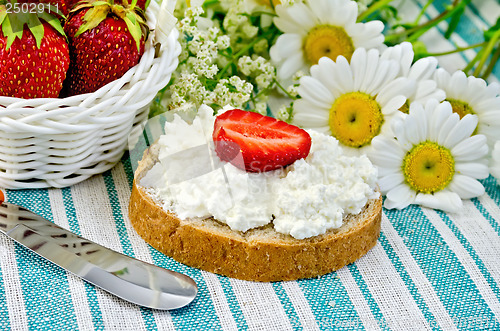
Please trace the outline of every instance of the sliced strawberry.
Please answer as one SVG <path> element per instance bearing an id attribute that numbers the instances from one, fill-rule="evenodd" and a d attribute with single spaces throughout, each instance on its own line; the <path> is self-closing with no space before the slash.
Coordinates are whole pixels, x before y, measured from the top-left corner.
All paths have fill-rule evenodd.
<path id="1" fill-rule="evenodd" d="M 249 172 L 260 172 L 274 170 L 288 165 L 308 155 L 311 145 L 311 138 L 307 132 L 297 127 L 276 119 L 256 113 L 237 109 L 232 109 L 216 117 L 214 125 L 213 139 L 215 144 L 215 150 L 220 159 L 231 163 L 236 166 Z M 243 159 L 237 157 L 241 153 Z"/>

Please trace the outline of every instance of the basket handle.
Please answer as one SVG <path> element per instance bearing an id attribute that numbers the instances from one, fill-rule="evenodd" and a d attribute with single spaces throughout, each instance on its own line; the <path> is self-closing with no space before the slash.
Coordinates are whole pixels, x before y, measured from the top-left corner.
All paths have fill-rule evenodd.
<path id="1" fill-rule="evenodd" d="M 174 16 L 174 12 L 177 0 L 163 0 L 157 17 L 157 23 L 155 29 L 155 35 L 156 41 L 163 45 L 167 44 L 167 40 L 170 33 L 174 28 L 177 22 L 177 18 Z"/>

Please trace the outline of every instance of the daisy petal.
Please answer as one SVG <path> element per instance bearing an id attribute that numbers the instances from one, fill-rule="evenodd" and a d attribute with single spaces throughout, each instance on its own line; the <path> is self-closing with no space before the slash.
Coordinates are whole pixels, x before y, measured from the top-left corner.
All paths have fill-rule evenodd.
<path id="1" fill-rule="evenodd" d="M 404 177 L 402 173 L 395 173 L 379 178 L 378 183 L 378 184 L 383 195 L 384 194 L 385 194 L 397 186 L 403 184 L 404 182 Z"/>
<path id="2" fill-rule="evenodd" d="M 302 44 L 302 39 L 300 35 L 296 34 L 289 33 L 287 34 L 283 34 L 279 36 L 277 40 L 275 45 L 273 45 L 273 49 L 277 50 L 276 52 L 280 60 L 286 58 L 291 54 L 296 54 L 301 52 Z"/>
<path id="3" fill-rule="evenodd" d="M 429 208 L 439 209 L 448 212 L 458 212 L 462 208 L 463 204 L 460 198 L 457 193 L 446 191 L 442 191 L 432 194 L 426 194 L 420 193 L 416 196 L 415 203 Z"/>
<path id="4" fill-rule="evenodd" d="M 462 118 L 452 130 L 450 130 L 448 135 L 444 141 L 443 140 L 443 145 L 451 149 L 460 142 L 464 140 L 465 138 L 470 137 L 473 132 L 477 126 L 478 120 L 477 116 L 468 114 Z"/>
<path id="5" fill-rule="evenodd" d="M 302 52 L 299 52 L 287 58 L 282 65 L 278 70 L 278 76 L 283 79 L 290 77 L 302 68 L 304 63 L 305 63 Z"/>
<path id="6" fill-rule="evenodd" d="M 450 131 L 457 125 L 459 121 L 459 117 L 458 114 L 454 113 L 448 116 L 442 125 L 442 126 L 437 128 L 438 133 L 436 142 L 441 145 L 444 145 L 444 142 L 448 136 Z"/>
<path id="7" fill-rule="evenodd" d="M 336 66 L 335 75 L 333 79 L 341 83 L 340 90 L 341 93 L 345 93 L 354 90 L 354 85 L 353 72 L 347 60 L 343 56 L 339 56 L 335 62 Z M 321 61 L 324 59 L 320 59 L 320 63 Z"/>
<path id="8" fill-rule="evenodd" d="M 366 65 L 364 76 L 365 76 L 362 82 L 359 90 L 361 91 L 365 91 L 369 94 L 371 93 L 367 90 L 371 88 L 373 85 L 373 81 L 376 77 L 377 65 L 379 61 L 379 52 L 374 49 L 370 49 L 367 54 Z"/>
<path id="9" fill-rule="evenodd" d="M 366 70 L 367 57 L 367 53 L 364 48 L 360 48 L 355 51 L 352 56 L 350 62 L 351 69 L 353 73 L 354 81 L 354 87 L 353 85 L 354 90 L 359 91 L 364 79 L 364 74 Z"/>
<path id="10" fill-rule="evenodd" d="M 466 139 L 465 139 L 452 148 L 451 152 L 456 162 L 464 162 L 477 160 L 481 158 L 486 156 L 488 152 L 488 147 L 486 143 L 486 137 L 483 135 L 475 135 L 471 137 Z"/>
<path id="11" fill-rule="evenodd" d="M 300 26 L 306 31 L 310 31 L 313 27 L 319 23 L 319 21 L 308 6 L 302 3 L 297 3 L 294 5 L 288 7 L 288 15 Z"/>
<path id="12" fill-rule="evenodd" d="M 378 93 L 376 100 L 382 104 L 386 103 L 393 97 L 399 95 L 404 95 L 405 99 L 404 103 L 409 96 L 413 94 L 416 88 L 415 82 L 404 77 L 400 77 L 395 79 L 391 78 L 389 83 L 385 84 L 382 89 Z M 398 108 L 402 106 L 402 103 Z"/>
<path id="13" fill-rule="evenodd" d="M 414 191 L 409 188 L 406 184 L 400 184 L 389 191 L 386 195 L 386 201 L 387 205 L 394 206 L 391 208 L 396 208 L 401 209 L 406 207 L 414 202 L 416 195 Z"/>
<path id="14" fill-rule="evenodd" d="M 437 59 L 430 57 L 426 58 L 423 58 L 414 63 L 410 70 L 409 75 L 408 73 L 408 78 L 414 79 L 418 81 L 425 80 L 429 79 L 432 75 L 437 65 Z"/>
<path id="15" fill-rule="evenodd" d="M 489 173 L 489 169 L 487 165 L 485 164 L 478 163 L 474 163 L 470 162 L 471 163 L 457 163 L 455 166 L 455 171 L 460 174 L 466 176 L 467 176 L 478 179 L 484 179 L 488 177 Z"/>
<path id="16" fill-rule="evenodd" d="M 330 18 L 329 11 L 324 8 L 328 8 L 328 4 L 329 0 L 317 0 L 315 1 L 311 1 L 309 2 L 311 10 L 317 17 L 319 21 L 320 24 L 327 24 Z"/>
<path id="17" fill-rule="evenodd" d="M 302 127 L 311 128 L 315 128 L 319 127 L 328 126 L 328 124 L 327 117 L 314 114 L 310 113 L 311 114 L 304 113 L 306 112 L 300 112 L 302 113 L 298 113 L 293 116 L 292 124 Z"/>
<path id="18" fill-rule="evenodd" d="M 345 67 L 340 63 L 336 63 L 328 57 L 324 57 L 319 60 L 318 64 L 311 67 L 311 75 L 323 84 L 335 97 L 339 96 L 340 92 L 344 92 L 345 87 L 349 88 L 352 84 L 352 74 L 349 66 Z M 336 76 L 336 71 L 345 69 L 347 71 L 339 76 L 343 76 L 346 82 L 332 78 Z"/>
<path id="19" fill-rule="evenodd" d="M 456 173 L 448 187 L 452 191 L 457 193 L 462 199 L 469 199 L 483 195 L 485 193 L 485 189 L 481 183 L 477 180 L 470 177 L 458 174 Z"/>
<path id="20" fill-rule="evenodd" d="M 322 108 L 330 108 L 334 101 L 334 97 L 327 88 L 314 78 L 309 76 L 305 76 L 300 79 L 300 84 L 298 88 L 298 91 L 301 97 L 308 100 L 310 102 L 315 106 Z"/>
<path id="21" fill-rule="evenodd" d="M 455 98 L 456 98 L 461 101 L 461 96 L 463 96 L 466 91 L 468 86 L 467 81 L 467 77 L 464 72 L 460 71 L 456 71 L 451 77 L 450 82 L 450 87 L 449 89 L 451 94 L 450 97 Z"/>

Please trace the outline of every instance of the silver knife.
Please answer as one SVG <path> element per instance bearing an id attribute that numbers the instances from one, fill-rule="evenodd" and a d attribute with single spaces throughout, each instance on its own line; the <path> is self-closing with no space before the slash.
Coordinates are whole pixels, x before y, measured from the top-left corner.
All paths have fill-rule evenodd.
<path id="1" fill-rule="evenodd" d="M 138 305 L 161 310 L 168 310 L 182 307 L 190 303 L 197 296 L 197 287 L 195 282 L 188 276 L 144 262 L 114 251 L 83 238 L 61 227 L 22 207 L 2 201 L 0 208 L 0 233 L 4 234 L 41 256 L 87 281 L 123 299 Z"/>

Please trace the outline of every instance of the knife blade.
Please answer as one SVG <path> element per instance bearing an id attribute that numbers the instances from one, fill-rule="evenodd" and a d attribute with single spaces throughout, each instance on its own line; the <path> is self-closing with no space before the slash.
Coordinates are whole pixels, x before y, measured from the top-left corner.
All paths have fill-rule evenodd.
<path id="1" fill-rule="evenodd" d="M 138 305 L 155 309 L 168 310 L 180 308 L 190 303 L 197 296 L 197 287 L 195 282 L 188 276 L 141 261 L 112 250 L 79 236 L 65 229 L 22 207 L 3 201 L 0 206 L 0 232 L 41 256 L 81 278 L 123 299 Z"/>

